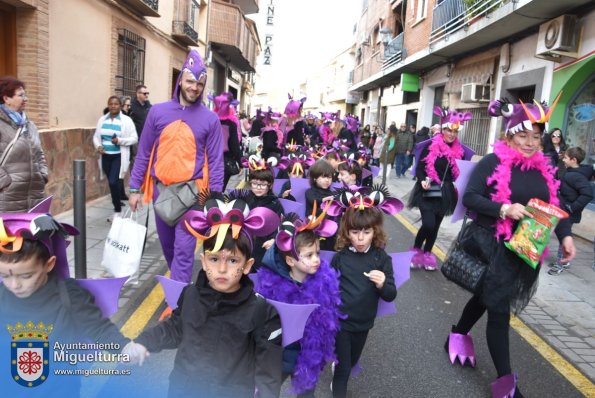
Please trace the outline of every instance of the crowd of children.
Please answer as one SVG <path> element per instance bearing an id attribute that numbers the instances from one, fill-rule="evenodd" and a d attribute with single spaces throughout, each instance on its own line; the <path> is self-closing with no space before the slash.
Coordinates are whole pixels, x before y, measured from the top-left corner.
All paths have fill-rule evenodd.
<path id="1" fill-rule="evenodd" d="M 322 127 L 316 137 L 300 117 L 303 102 L 290 99 L 285 118 L 269 110 L 263 117 L 262 148 L 241 163 L 249 170 L 246 190 L 234 190 L 226 193 L 202 191 L 196 209 L 189 210 L 182 221 L 187 232 L 202 240 L 201 267 L 194 282 L 182 290 L 176 308 L 168 318 L 145 330 L 133 341 L 127 340 L 94 304 L 92 296 L 68 277 L 64 242 L 67 235 L 77 233 L 73 228 L 57 223 L 50 215 L 33 213 L 0 216 L 0 321 L 14 325 L 15 337 L 23 330 L 23 314 L 35 314 L 37 324 L 28 327 L 41 335 L 52 333 L 65 343 L 87 339 L 94 342 L 116 343 L 120 361 L 142 364 L 151 354 L 166 349 L 177 349 L 169 381 L 169 396 L 240 397 L 278 397 L 284 380 L 291 379 L 289 392 L 300 397 L 313 397 L 323 369 L 330 364 L 333 372 L 331 390 L 334 397 L 347 397 L 349 377 L 361 358 L 369 332 L 373 328 L 380 300 L 391 302 L 397 297 L 393 259 L 385 250 L 387 240 L 383 213 L 396 214 L 404 205 L 390 196 L 385 187 L 372 185 L 370 141 L 367 145 L 359 144 L 357 119 L 349 115 L 343 122 L 336 114 L 325 114 Z M 562 177 L 561 206 L 571 214 L 572 222 L 579 222 L 582 209 L 591 199 L 589 180 L 593 175 L 580 166 L 585 154 L 581 148 L 569 148 L 563 158 L 568 172 Z M 295 305 L 317 305 L 305 322 L 301 338 L 284 345 L 282 324 L 285 313 L 274 302 Z M 49 388 L 66 396 L 79 396 L 80 383 L 62 383 L 51 377 L 35 391 L 46 396 Z M 8 380 L 11 372 L 4 372 L 1 379 L 11 396 L 18 396 L 19 383 Z M 282 199 L 305 204 L 302 215 L 284 209 Z M 557 262 L 549 274 L 559 274 L 570 265 Z M 321 259 L 321 250 L 335 251 L 330 262 Z M 280 189 L 274 190 L 275 178 L 287 178 Z M 284 143 L 290 131 L 293 140 Z M 322 144 L 307 146 L 318 139 Z M 9 359 L 0 357 L 2 363 L 10 363 Z"/>

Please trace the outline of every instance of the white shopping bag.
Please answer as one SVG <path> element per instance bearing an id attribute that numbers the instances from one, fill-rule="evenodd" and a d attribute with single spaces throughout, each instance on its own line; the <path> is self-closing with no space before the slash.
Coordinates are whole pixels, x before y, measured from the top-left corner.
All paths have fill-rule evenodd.
<path id="1" fill-rule="evenodd" d="M 138 273 L 147 228 L 137 222 L 136 212 L 129 217 L 130 210 L 128 209 L 123 217 L 114 217 L 111 228 L 106 239 L 103 255 L 102 264 L 109 273 L 116 277 L 132 276 Z"/>

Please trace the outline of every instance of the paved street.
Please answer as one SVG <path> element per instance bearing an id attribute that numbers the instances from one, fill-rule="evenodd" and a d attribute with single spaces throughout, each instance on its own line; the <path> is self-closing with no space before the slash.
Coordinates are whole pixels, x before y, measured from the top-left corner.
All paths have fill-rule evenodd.
<path id="1" fill-rule="evenodd" d="M 485 318 L 481 320 L 473 331 L 477 354 L 477 367 L 473 369 L 450 364 L 442 346 L 451 324 L 455 323 L 469 295 L 444 279 L 441 273 L 414 270 L 410 279 L 399 291 L 397 299 L 399 314 L 379 319 L 371 333 L 361 361 L 364 371 L 349 384 L 354 397 L 385 397 L 389 396 L 438 397 L 489 396 L 489 383 L 496 377 L 485 341 Z M 544 269 L 537 295 L 513 326 L 511 345 L 513 369 L 520 373 L 520 386 L 526 396 L 563 396 L 568 397 L 595 396 L 594 376 L 595 352 L 594 329 L 594 296 L 587 288 L 595 279 L 595 273 L 591 268 L 592 248 L 588 243 L 578 240 L 579 255 L 568 272 L 556 277 L 549 276 Z M 142 263 L 139 284 L 124 287 L 120 301 L 121 310 L 112 318 L 132 338 L 147 325 L 154 325 L 164 306 L 160 288 L 155 286 L 154 275 L 167 272 L 153 225 L 150 219 L 147 247 Z M 143 368 L 133 367 L 133 377 L 113 377 L 100 386 L 87 390 L 87 396 L 108 395 L 113 391 L 133 391 L 136 397 L 145 389 L 153 396 L 163 396 L 167 389 L 167 378 L 172 366 L 174 351 L 152 354 Z M 110 199 L 104 198 L 89 204 L 87 209 L 88 221 L 88 277 L 99 277 L 103 272 L 100 264 L 104 237 L 110 226 L 104 219 L 110 212 Z M 417 227 L 417 213 L 405 210 L 401 219 L 387 218 L 386 226 L 390 236 L 388 251 L 406 251 L 411 245 L 414 235 L 402 224 Z M 438 247 L 445 251 L 460 227 L 445 220 L 438 242 Z M 393 178 L 388 181 L 392 193 L 400 197 L 405 196 L 414 181 Z M 316 394 L 320 397 L 329 397 L 330 371 L 326 368 Z M 58 217 L 64 221 L 70 216 L 66 213 Z M 552 241 L 551 252 L 555 253 L 556 247 Z M 138 218 L 144 222 L 144 217 L 141 213 Z M 150 389 L 145 380 L 151 380 Z"/>

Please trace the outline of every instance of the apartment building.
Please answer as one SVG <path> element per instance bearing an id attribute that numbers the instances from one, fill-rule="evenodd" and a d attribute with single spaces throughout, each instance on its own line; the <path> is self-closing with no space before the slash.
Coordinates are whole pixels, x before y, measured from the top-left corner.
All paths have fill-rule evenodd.
<path id="1" fill-rule="evenodd" d="M 0 0 L 0 75 L 13 75 L 24 81 L 29 99 L 27 114 L 41 130 L 41 138 L 51 171 L 46 193 L 54 196 L 52 211 L 58 212 L 72 207 L 72 163 L 74 159 L 86 159 L 87 198 L 91 199 L 108 193 L 107 183 L 100 181 L 102 177 L 92 143 L 94 128 L 110 95 L 135 95 L 135 86 L 140 83 L 148 85 L 151 103 L 166 101 L 171 97 L 178 74 L 189 50 L 195 48 L 206 61 L 209 76 L 206 93 L 232 91 L 245 104 L 250 101 L 252 78 L 256 57 L 260 48 L 257 30 L 245 14 L 258 12 L 258 0 L 217 1 L 201 0 Z"/>

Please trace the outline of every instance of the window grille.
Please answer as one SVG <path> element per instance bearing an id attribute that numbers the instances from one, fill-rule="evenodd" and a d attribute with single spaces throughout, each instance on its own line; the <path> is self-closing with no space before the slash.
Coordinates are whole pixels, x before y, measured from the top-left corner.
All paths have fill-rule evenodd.
<path id="1" fill-rule="evenodd" d="M 146 40 L 142 37 L 125 29 L 118 29 L 118 63 L 116 77 L 116 92 L 122 95 L 135 96 L 135 89 L 138 84 L 144 84 L 145 58 L 145 54 Z"/>

